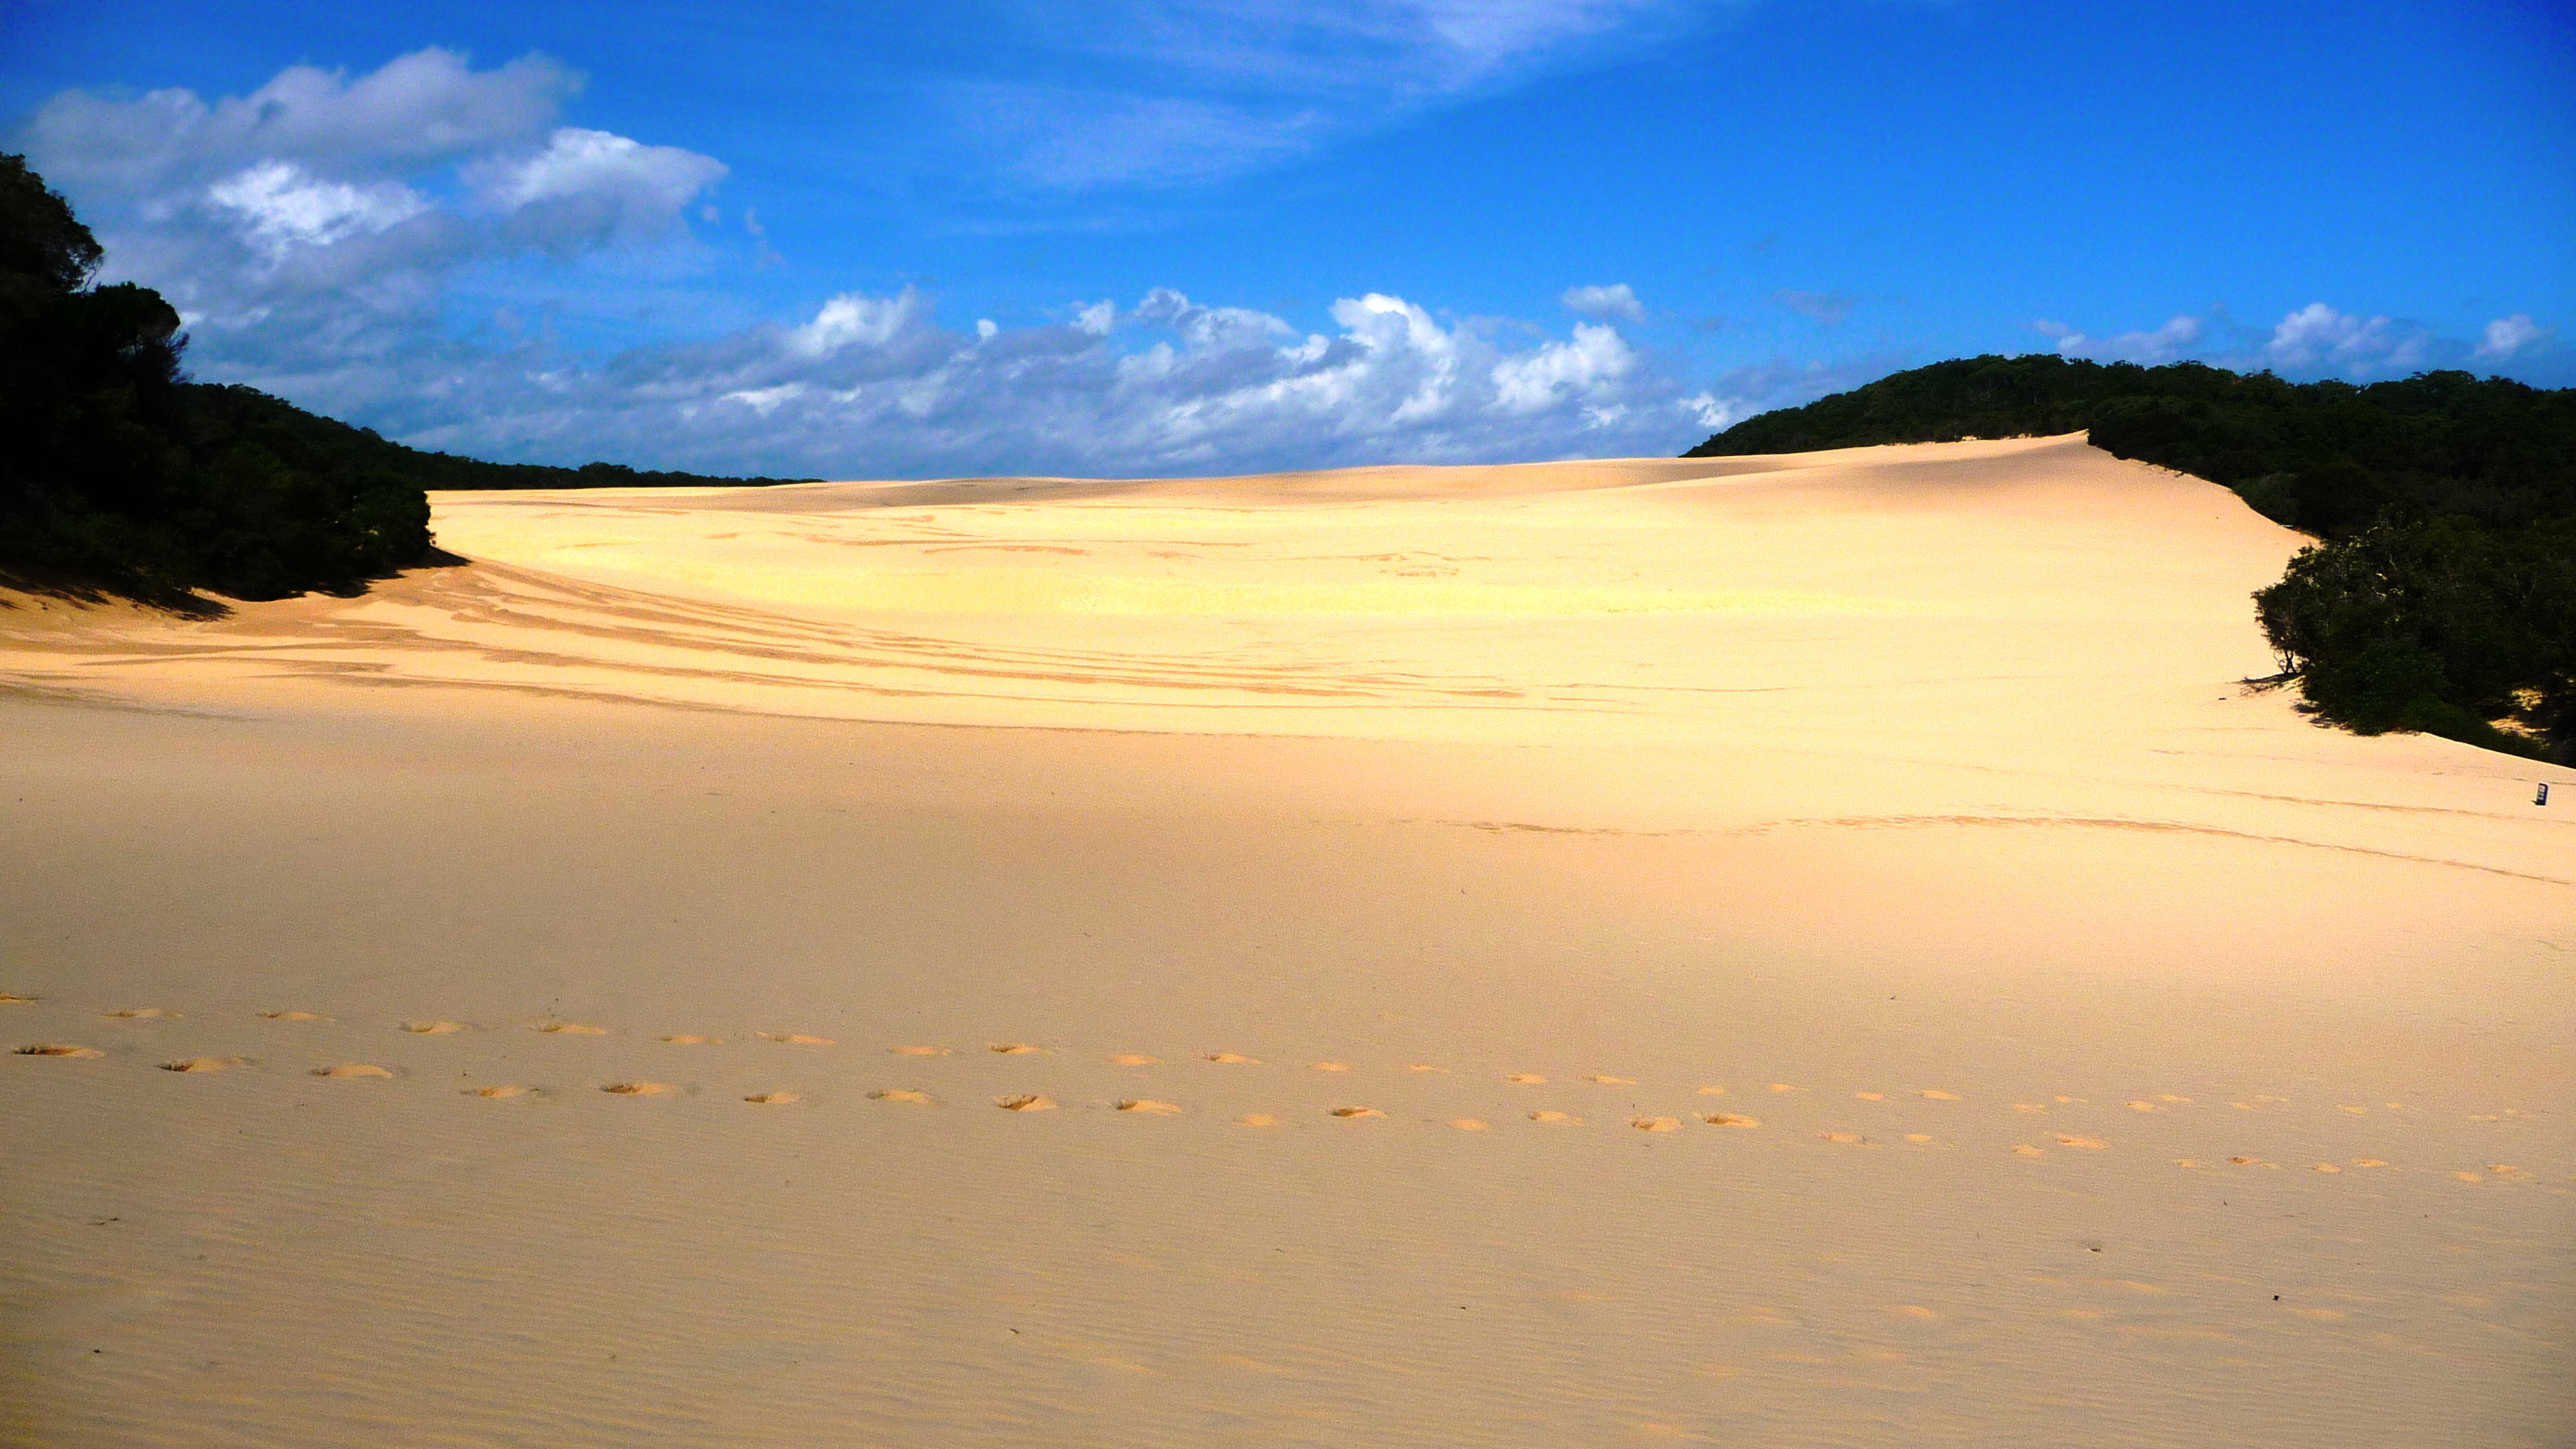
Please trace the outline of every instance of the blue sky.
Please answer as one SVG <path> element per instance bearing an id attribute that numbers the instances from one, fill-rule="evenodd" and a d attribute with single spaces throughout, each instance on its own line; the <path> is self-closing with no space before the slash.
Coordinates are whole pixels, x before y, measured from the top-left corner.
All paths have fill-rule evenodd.
<path id="1" fill-rule="evenodd" d="M 2210 362 L 2364 381 L 2445 365 L 2567 386 L 2576 365 L 2576 25 L 2561 3 L 2047 4 L 1976 0 L 1491 0 L 864 5 L 522 4 L 8 0 L 0 13 L 0 125 L 100 230 L 113 274 L 160 286 L 188 315 L 199 376 L 250 383 L 416 443 L 501 458 L 863 477 L 1018 471 L 1126 474 L 1679 451 L 1722 423 L 1928 360 L 1991 351 Z"/>

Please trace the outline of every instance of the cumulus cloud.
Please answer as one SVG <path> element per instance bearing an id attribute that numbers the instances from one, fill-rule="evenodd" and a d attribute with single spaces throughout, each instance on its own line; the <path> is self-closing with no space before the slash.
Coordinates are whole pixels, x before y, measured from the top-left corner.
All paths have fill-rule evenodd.
<path id="1" fill-rule="evenodd" d="M 249 95 L 207 102 L 189 90 L 165 88 L 128 100 L 76 90 L 56 95 L 37 111 L 21 139 L 51 181 L 76 188 L 147 193 L 192 186 L 251 162 L 282 159 L 328 175 L 381 175 L 418 169 L 525 143 L 541 136 L 564 101 L 579 89 L 581 78 L 550 59 L 534 54 L 479 73 L 461 53 L 433 47 L 404 56 L 352 81 L 346 72 L 292 66 Z"/>
<path id="2" fill-rule="evenodd" d="M 2158 328 L 2095 338 L 2045 319 L 2035 324 L 2035 329 L 2055 339 L 2057 351 L 2063 356 L 2101 361 L 2121 361 L 2150 365 L 2169 363 L 2193 355 L 2201 346 L 2207 330 L 2201 317 L 2186 314 L 2175 316 Z"/>
<path id="3" fill-rule="evenodd" d="M 108 249 L 107 278 L 139 280 L 163 289 L 188 321 L 198 370 L 236 380 L 312 377 L 369 359 L 417 353 L 440 325 L 466 268 L 540 256 L 555 261 L 652 243 L 683 229 L 685 211 L 726 174 L 721 162 L 686 150 L 558 123 L 560 107 L 579 90 L 580 77 L 539 55 L 478 71 L 463 54 L 434 48 L 402 56 L 365 75 L 292 66 L 246 96 L 207 98 L 176 88 L 126 98 L 69 90 L 43 104 L 18 137 L 35 167 L 68 192 Z M 545 290 L 541 277 L 522 272 L 510 284 Z M 577 290 L 559 287 L 549 302 L 583 302 Z"/>
<path id="4" fill-rule="evenodd" d="M 464 167 L 460 175 L 487 208 L 511 217 L 510 234 L 556 249 L 594 245 L 616 238 L 651 238 L 671 230 L 694 199 L 724 178 L 728 169 L 715 159 L 675 147 L 647 145 L 626 137 L 590 129 L 565 127 L 554 130 L 543 147 L 531 153 L 483 158 Z"/>
<path id="5" fill-rule="evenodd" d="M 1773 301 L 1788 310 L 1807 317 L 1828 328 L 1840 325 L 1858 303 L 1858 298 L 1848 294 L 1785 289 L 1773 293 Z"/>
<path id="6" fill-rule="evenodd" d="M 1575 313 L 1598 318 L 1614 318 L 1643 323 L 1646 314 L 1642 303 L 1627 283 L 1609 285 L 1583 285 L 1570 288 L 1560 296 L 1562 305 Z"/>
<path id="7" fill-rule="evenodd" d="M 828 476 L 927 476 L 1000 472 L 1138 474 L 1304 467 L 1396 460 L 1460 462 L 1627 453 L 1669 454 L 1698 439 L 1703 412 L 1683 405 L 1681 386 L 1606 324 L 1578 322 L 1568 335 L 1508 347 L 1478 324 L 1447 322 L 1404 298 L 1372 292 L 1333 303 L 1329 330 L 1305 333 L 1261 310 L 1206 305 L 1161 287 L 1126 308 L 1105 301 L 1068 309 L 1064 322 L 944 328 L 924 293 L 836 295 L 793 324 L 764 324 L 701 342 L 639 348 L 590 366 L 569 366 L 539 349 L 479 354 L 450 341 L 383 367 L 347 367 L 316 384 L 371 396 L 407 441 L 492 456 L 623 457 L 721 470 Z"/>
<path id="8" fill-rule="evenodd" d="M 274 261 L 296 246 L 328 246 L 357 233 L 381 233 L 427 210 L 430 203 L 408 187 L 392 181 L 363 185 L 319 180 L 292 162 L 268 160 L 208 187 L 207 200 L 241 218 L 249 243 Z"/>
<path id="9" fill-rule="evenodd" d="M 2484 328 L 2481 340 L 2474 350 L 2475 357 L 2492 361 L 2506 361 L 2546 348 L 2555 338 L 2555 329 L 2541 327 L 2527 314 L 2519 313 L 2490 321 Z"/>
<path id="10" fill-rule="evenodd" d="M 2387 316 L 2358 317 L 2317 302 L 2286 315 L 2263 346 L 2263 358 L 2278 368 L 2303 371 L 2324 370 L 2350 376 L 2406 373 L 2424 368 L 2431 350 L 2431 335 L 2420 327 L 2395 323 Z"/>

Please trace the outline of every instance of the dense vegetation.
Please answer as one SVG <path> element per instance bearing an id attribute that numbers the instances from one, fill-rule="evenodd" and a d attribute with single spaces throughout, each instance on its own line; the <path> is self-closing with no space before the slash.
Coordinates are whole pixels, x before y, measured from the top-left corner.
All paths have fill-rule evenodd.
<path id="1" fill-rule="evenodd" d="M 239 598 L 273 598 L 310 590 L 355 591 L 367 580 L 435 557 L 424 490 L 739 482 L 594 464 L 579 470 L 488 463 L 413 450 L 246 388 L 191 384 L 179 369 L 185 343 L 177 314 L 157 292 L 130 283 L 91 286 L 102 252 L 90 232 L 19 156 L 0 155 L 0 575 L 19 582 L 119 593 L 166 603 L 186 603 L 199 588 Z"/>
<path id="2" fill-rule="evenodd" d="M 1688 457 L 2085 431 L 2103 449 L 2227 485 L 2264 515 L 2319 537 L 2257 601 L 2258 620 L 2319 714 L 2358 731 L 2423 730 L 2487 746 L 2568 758 L 2576 748 L 2576 390 L 2548 391 L 2448 370 L 2363 387 L 2335 381 L 2302 384 L 2188 363 L 2151 368 L 2040 356 L 1972 358 L 1911 370 L 1818 402 L 1753 417 L 1703 442 Z"/>

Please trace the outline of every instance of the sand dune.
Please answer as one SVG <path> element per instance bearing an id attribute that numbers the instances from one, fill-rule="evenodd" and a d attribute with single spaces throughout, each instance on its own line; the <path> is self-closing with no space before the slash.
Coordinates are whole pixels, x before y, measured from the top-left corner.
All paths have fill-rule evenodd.
<path id="1" fill-rule="evenodd" d="M 0 1214 L 0 1438 L 32 1444 L 2272 1444 L 2563 1443 L 2576 1427 L 2565 1371 L 2576 1333 L 2576 828 L 2530 801 L 2540 768 L 2434 739 L 2337 735 L 2239 681 L 2272 668 L 2245 600 L 2299 544 L 2217 488 L 2050 439 L 1727 460 L 1647 460 L 1162 481 L 980 480 L 721 491 L 440 495 L 438 532 L 470 564 L 198 623 L 20 597 L 0 612 Z"/>

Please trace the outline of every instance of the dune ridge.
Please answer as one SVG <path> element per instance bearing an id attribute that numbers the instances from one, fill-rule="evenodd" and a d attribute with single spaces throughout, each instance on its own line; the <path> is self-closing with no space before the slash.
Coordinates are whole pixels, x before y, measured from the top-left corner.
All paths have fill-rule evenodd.
<path id="1" fill-rule="evenodd" d="M 0 1269 L 0 1441 L 57 1444 L 461 1442 L 557 1444 L 2546 1443 L 2566 1436 L 2576 1237 L 2576 832 L 2530 800 L 2541 767 L 2438 740 L 2326 732 L 2243 679 L 2270 669 L 2246 601 L 2300 542 L 2219 489 L 2056 438 L 1797 455 L 1173 480 L 994 480 L 438 496 L 436 528 L 471 564 L 198 622 L 14 596 L 0 612 L 0 1226 L 19 1248 Z"/>

